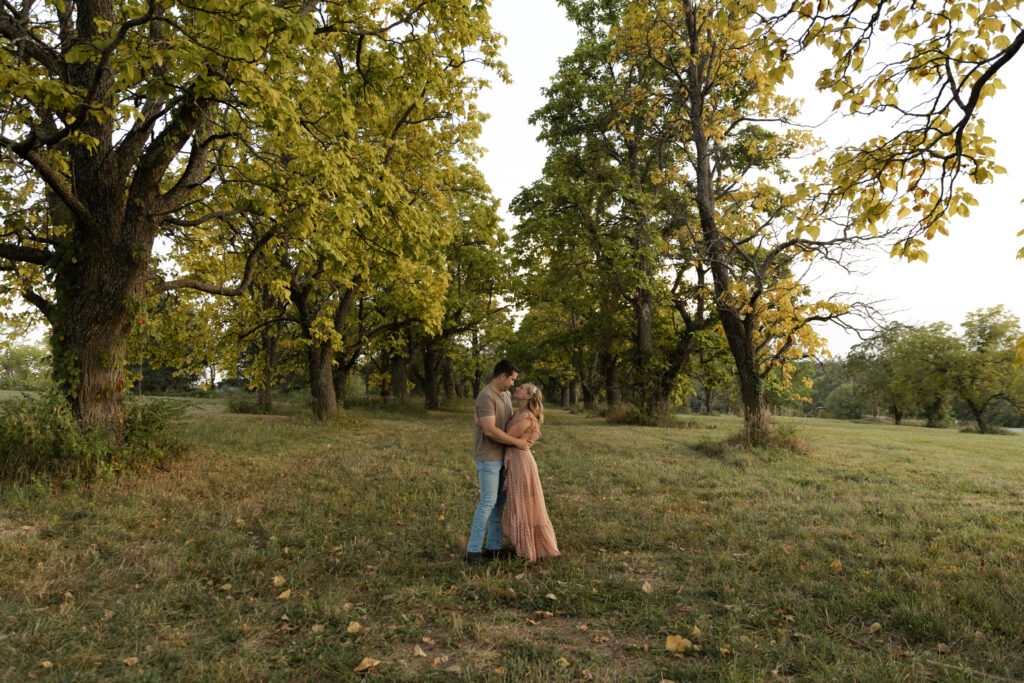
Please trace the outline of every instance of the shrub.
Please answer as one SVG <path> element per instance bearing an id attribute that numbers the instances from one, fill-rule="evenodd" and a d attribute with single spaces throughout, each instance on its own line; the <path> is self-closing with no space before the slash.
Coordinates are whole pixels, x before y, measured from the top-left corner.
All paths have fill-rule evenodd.
<path id="1" fill-rule="evenodd" d="M 37 397 L 26 396 L 3 403 L 0 407 L 0 480 L 27 481 L 39 475 L 68 479 L 86 479 L 127 469 L 144 468 L 161 464 L 165 459 L 181 450 L 181 446 L 173 442 L 168 430 L 172 420 L 180 415 L 183 409 L 155 403 L 128 403 L 124 410 L 124 426 L 119 439 L 108 430 L 97 428 L 81 430 L 64 398 L 52 391 Z"/>
<path id="2" fill-rule="evenodd" d="M 675 414 L 671 412 L 660 412 L 645 416 L 640 410 L 631 404 L 620 403 L 605 410 L 604 417 L 609 424 L 615 424 L 684 429 L 716 429 L 717 425 L 711 423 L 695 420 L 691 418 L 681 419 Z"/>
<path id="3" fill-rule="evenodd" d="M 805 438 L 800 436 L 795 427 L 788 425 L 779 425 L 769 433 L 765 444 L 755 447 L 749 444 L 744 433 L 738 433 L 723 439 L 703 439 L 695 446 L 696 450 L 709 457 L 742 467 L 746 467 L 757 457 L 770 459 L 777 456 L 789 454 L 807 455 L 810 450 L 810 442 Z"/>

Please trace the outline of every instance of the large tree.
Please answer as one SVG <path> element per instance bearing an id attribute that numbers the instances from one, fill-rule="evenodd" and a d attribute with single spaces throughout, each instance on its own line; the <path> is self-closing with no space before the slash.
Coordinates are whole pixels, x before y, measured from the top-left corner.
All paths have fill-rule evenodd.
<path id="1" fill-rule="evenodd" d="M 630 5 L 615 33 L 618 43 L 615 53 L 628 61 L 652 64 L 660 76 L 651 90 L 635 92 L 634 102 L 661 101 L 673 114 L 662 134 L 673 141 L 681 162 L 667 171 L 662 182 L 689 186 L 696 210 L 679 218 L 697 260 L 709 271 L 714 306 L 735 363 L 741 391 L 748 441 L 761 444 L 768 436 L 769 408 L 765 394 L 765 381 L 776 368 L 783 368 L 782 381 L 788 381 L 791 360 L 824 350 L 824 342 L 810 323 L 839 320 L 852 306 L 832 298 L 815 300 L 801 281 L 808 264 L 825 259 L 842 264 L 850 250 L 873 235 L 856 233 L 809 179 L 790 190 L 795 181 L 787 161 L 796 155 L 814 153 L 815 141 L 807 132 L 794 125 L 798 104 L 780 94 L 777 86 L 793 73 L 781 37 L 755 22 L 754 7 L 719 1 L 652 0 Z"/>
<path id="2" fill-rule="evenodd" d="M 478 57 L 490 62 L 496 51 L 485 6 L 426 2 L 218 2 L 213 5 L 133 1 L 79 0 L 0 7 L 0 127 L 3 227 L 0 233 L 0 259 L 7 291 L 17 291 L 41 311 L 51 324 L 55 376 L 82 425 L 116 425 L 121 407 L 125 343 L 137 309 L 148 292 L 190 287 L 214 294 L 245 293 L 257 261 L 252 255 L 296 222 L 279 215 L 274 230 L 247 236 L 245 266 L 224 284 L 190 276 L 154 279 L 155 244 L 164 239 L 174 246 L 228 215 L 273 211 L 274 205 L 254 206 L 230 184 L 213 185 L 211 166 L 265 158 L 268 169 L 283 160 L 309 182 L 289 186 L 288 203 L 316 208 L 330 204 L 343 207 L 350 220 L 366 212 L 360 196 L 370 184 L 387 195 L 391 186 L 379 171 L 362 174 L 351 153 L 362 143 L 348 94 L 392 70 L 397 63 L 418 87 L 402 91 L 409 117 L 420 116 L 431 100 L 469 84 L 467 75 L 447 76 L 476 48 Z M 308 235 L 350 235 L 351 221 L 311 225 L 310 220 L 326 214 L 311 210 L 299 223 Z M 216 211 L 206 214 L 193 202 L 199 197 Z M 411 81 L 396 77 L 394 96 Z M 242 186 L 248 179 L 223 173 Z M 438 91 L 422 90 L 429 83 L 443 88 Z"/>

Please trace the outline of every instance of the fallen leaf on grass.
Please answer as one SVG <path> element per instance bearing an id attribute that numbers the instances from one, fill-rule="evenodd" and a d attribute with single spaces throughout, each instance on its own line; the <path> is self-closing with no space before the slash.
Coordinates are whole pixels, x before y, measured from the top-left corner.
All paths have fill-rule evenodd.
<path id="1" fill-rule="evenodd" d="M 583 632 L 581 631 L 585 631 L 589 629 L 589 625 L 587 624 L 581 624 L 577 626 L 577 630 Z"/>
<path id="2" fill-rule="evenodd" d="M 322 624 L 315 624 L 311 626 L 311 631 L 315 633 L 321 633 L 325 631 L 325 626 Z"/>
<path id="3" fill-rule="evenodd" d="M 503 676 L 505 672 L 505 668 L 503 667 L 498 667 L 493 670 L 493 671 L 496 675 L 501 676 Z"/>
<path id="4" fill-rule="evenodd" d="M 653 587 L 649 582 L 645 580 L 641 586 L 641 590 L 646 594 L 651 594 L 653 591 Z"/>
<path id="5" fill-rule="evenodd" d="M 610 638 L 609 636 L 601 635 L 596 635 L 591 638 L 594 643 L 600 643 L 607 642 Z"/>
<path id="6" fill-rule="evenodd" d="M 453 666 L 446 667 L 445 671 L 453 674 L 460 675 L 461 673 L 461 667 L 458 665 L 451 665 Z"/>
<path id="7" fill-rule="evenodd" d="M 416 645 L 413 651 L 413 655 L 417 657 L 425 657 L 427 656 L 424 650 L 418 645 Z"/>
<path id="8" fill-rule="evenodd" d="M 881 630 L 882 626 L 879 622 L 873 622 L 868 629 L 869 633 L 874 634 Z"/>
<path id="9" fill-rule="evenodd" d="M 367 657 L 366 656 L 353 671 L 356 673 L 361 673 L 366 672 L 380 665 L 382 661 Z"/>
<path id="10" fill-rule="evenodd" d="M 515 590 L 510 587 L 506 589 L 505 594 L 507 597 L 511 598 L 515 598 L 517 594 L 516 594 Z"/>
<path id="11" fill-rule="evenodd" d="M 949 651 L 949 646 L 943 643 L 939 643 L 936 647 L 936 652 L 940 654 L 947 654 Z"/>
<path id="12" fill-rule="evenodd" d="M 137 665 L 140 661 L 138 657 L 128 657 L 123 660 L 124 665 L 129 667 Z"/>
<path id="13" fill-rule="evenodd" d="M 287 581 L 284 577 L 278 575 L 273 577 L 272 582 L 275 587 L 279 587 L 285 585 Z"/>
<path id="14" fill-rule="evenodd" d="M 281 620 L 284 621 L 290 621 L 290 620 L 287 614 L 283 614 L 281 617 Z"/>
<path id="15" fill-rule="evenodd" d="M 720 655 L 723 657 L 729 657 L 734 654 L 729 646 L 720 648 Z"/>
<path id="16" fill-rule="evenodd" d="M 545 594 L 545 598 L 551 600 L 555 601 L 558 599 L 556 595 L 552 593 Z"/>
<path id="17" fill-rule="evenodd" d="M 290 598 L 291 593 L 291 589 L 287 589 L 283 591 L 277 596 L 277 599 L 282 600 L 284 600 Z"/>
<path id="18" fill-rule="evenodd" d="M 429 637 L 425 636 L 421 638 L 422 642 L 429 645 L 433 645 L 434 644 L 434 640 Z"/>
<path id="19" fill-rule="evenodd" d="M 231 590 L 232 586 L 233 585 L 229 583 L 225 583 L 218 587 L 220 591 L 227 591 Z"/>
<path id="20" fill-rule="evenodd" d="M 665 649 L 671 652 L 685 652 L 688 650 L 692 649 L 693 645 L 690 640 L 677 635 L 668 635 L 665 644 Z"/>
<path id="21" fill-rule="evenodd" d="M 842 572 L 843 566 L 840 560 L 838 559 L 829 564 L 829 568 L 833 574 L 838 574 Z"/>
<path id="22" fill-rule="evenodd" d="M 570 662 L 565 658 L 560 656 L 554 663 L 564 668 L 568 668 L 570 666 Z"/>
<path id="23" fill-rule="evenodd" d="M 53 666 L 52 662 L 48 661 L 42 661 L 40 664 L 41 667 L 48 670 L 52 668 Z"/>
<path id="24" fill-rule="evenodd" d="M 347 633 L 352 634 L 357 634 L 364 630 L 362 626 L 359 622 L 351 620 L 347 628 Z"/>
<path id="25" fill-rule="evenodd" d="M 552 612 L 548 611 L 543 611 L 537 610 L 539 611 L 535 611 L 535 615 L 540 617 L 543 618 L 550 618 L 554 616 Z"/>
<path id="26" fill-rule="evenodd" d="M 541 622 L 531 619 L 527 618 L 526 621 L 529 625 L 533 625 L 534 626 L 539 624 Z"/>
<path id="27" fill-rule="evenodd" d="M 696 637 L 698 637 L 702 635 L 702 631 L 696 626 L 695 625 L 692 629 L 692 633 L 691 634 Z"/>

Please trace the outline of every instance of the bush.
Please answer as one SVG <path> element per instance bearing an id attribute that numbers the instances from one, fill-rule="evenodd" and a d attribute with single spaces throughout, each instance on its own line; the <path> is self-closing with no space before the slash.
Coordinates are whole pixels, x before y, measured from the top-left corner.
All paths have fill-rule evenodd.
<path id="1" fill-rule="evenodd" d="M 124 410 L 124 427 L 119 439 L 109 430 L 98 428 L 81 430 L 64 398 L 53 391 L 37 397 L 25 396 L 0 405 L 0 481 L 27 481 L 39 475 L 68 479 L 86 479 L 123 470 L 156 466 L 181 450 L 181 446 L 173 442 L 168 431 L 171 421 L 180 415 L 183 409 L 155 403 L 128 403 Z"/>
<path id="2" fill-rule="evenodd" d="M 790 454 L 805 455 L 810 452 L 810 442 L 805 438 L 800 436 L 795 427 L 788 425 L 778 425 L 769 434 L 765 444 L 755 447 L 749 444 L 744 433 L 738 433 L 724 439 L 702 439 L 694 448 L 705 455 L 743 468 L 749 465 L 755 458 L 770 459 L 778 456 Z"/>
<path id="3" fill-rule="evenodd" d="M 603 411 L 604 417 L 609 424 L 614 424 L 684 429 L 716 429 L 718 425 L 693 419 L 681 419 L 673 412 L 661 412 L 646 416 L 642 414 L 640 410 L 631 404 L 620 403 Z"/>
<path id="4" fill-rule="evenodd" d="M 242 395 L 233 395 L 228 399 L 227 408 L 229 412 L 239 414 L 261 414 L 264 412 L 261 408 L 257 399 L 251 395 L 244 394 Z"/>

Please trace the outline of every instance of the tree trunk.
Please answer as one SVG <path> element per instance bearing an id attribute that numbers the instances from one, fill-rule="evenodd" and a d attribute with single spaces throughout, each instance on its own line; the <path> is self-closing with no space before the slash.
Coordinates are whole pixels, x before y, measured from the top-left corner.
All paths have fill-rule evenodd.
<path id="1" fill-rule="evenodd" d="M 705 406 L 705 411 L 706 415 L 711 415 L 714 395 L 713 389 L 709 386 L 705 384 L 704 391 L 705 396 L 704 400 Z"/>
<path id="2" fill-rule="evenodd" d="M 130 251 L 117 244 L 123 231 L 111 228 L 100 236 L 88 236 L 82 240 L 80 251 L 90 256 L 58 266 L 55 278 L 56 304 L 49 316 L 53 331 L 51 338 L 54 381 L 68 400 L 73 415 L 81 426 L 120 429 L 125 382 L 124 369 L 128 337 L 134 321 L 133 315 L 144 292 L 144 267 L 149 252 L 143 242 L 138 251 L 147 255 L 137 258 L 123 252 Z"/>
<path id="3" fill-rule="evenodd" d="M 895 425 L 900 425 L 902 420 L 903 413 L 898 407 L 895 403 L 892 407 Z"/>
<path id="4" fill-rule="evenodd" d="M 621 403 L 621 388 L 619 376 L 619 368 L 618 361 L 610 356 L 610 354 L 606 354 L 602 360 L 602 365 L 604 369 L 605 388 L 607 404 L 609 408 L 614 407 Z"/>
<path id="5" fill-rule="evenodd" d="M 575 410 L 578 406 L 579 402 L 580 384 L 579 380 L 574 379 L 569 382 L 569 405 L 570 409 Z"/>
<path id="6" fill-rule="evenodd" d="M 456 386 L 455 375 L 452 363 L 450 359 L 446 358 L 442 364 L 442 375 L 445 399 L 452 400 L 458 396 L 458 391 Z"/>
<path id="7" fill-rule="evenodd" d="M 334 383 L 336 400 L 339 407 L 344 406 L 347 399 L 350 377 L 350 367 L 340 362 L 334 370 Z"/>
<path id="8" fill-rule="evenodd" d="M 398 355 L 391 356 L 391 394 L 392 400 L 403 403 L 409 401 L 409 374 L 408 361 L 405 357 Z"/>
<path id="9" fill-rule="evenodd" d="M 310 344 L 308 353 L 309 363 L 310 382 L 314 413 L 318 420 L 324 420 L 337 416 L 339 412 L 334 385 L 333 370 L 334 351 L 331 343 L 314 342 Z"/>
<path id="10" fill-rule="evenodd" d="M 730 255 L 717 224 L 711 163 L 712 151 L 704 126 L 705 98 L 704 59 L 692 59 L 687 67 L 686 91 L 691 137 L 695 152 L 695 201 L 698 211 L 704 259 L 710 266 L 714 288 L 716 309 L 736 366 L 744 412 L 745 438 L 750 445 L 764 445 L 769 438 L 770 413 L 765 399 L 754 346 L 753 331 L 756 321 L 753 312 L 744 313 L 738 304 L 733 303 L 732 278 L 729 268 Z M 702 40 L 695 10 L 688 6 L 685 18 L 689 44 L 694 51 Z"/>
<path id="11" fill-rule="evenodd" d="M 436 352 L 432 345 L 424 348 L 423 353 L 424 375 L 424 389 L 426 396 L 426 406 L 428 409 L 435 410 L 439 409 L 441 404 L 440 393 L 440 387 L 438 362 L 436 356 Z"/>
<path id="12" fill-rule="evenodd" d="M 571 408 L 570 395 L 569 383 L 567 382 L 561 385 L 561 407 L 567 410 Z"/>
<path id="13" fill-rule="evenodd" d="M 264 414 L 271 414 L 273 407 L 272 390 L 279 353 L 278 335 L 265 329 L 262 335 L 265 358 L 262 381 L 257 393 L 258 411 Z M 276 327 L 279 332 L 281 326 L 278 323 Z"/>
<path id="14" fill-rule="evenodd" d="M 584 409 L 589 412 L 597 411 L 598 406 L 598 399 L 597 392 L 593 390 L 589 382 L 585 382 L 581 384 L 583 397 Z"/>
<path id="15" fill-rule="evenodd" d="M 987 431 L 988 427 L 984 417 L 984 407 L 980 407 L 972 401 L 966 401 L 967 405 L 973 416 L 976 422 L 978 431 L 980 433 L 984 433 Z"/>

